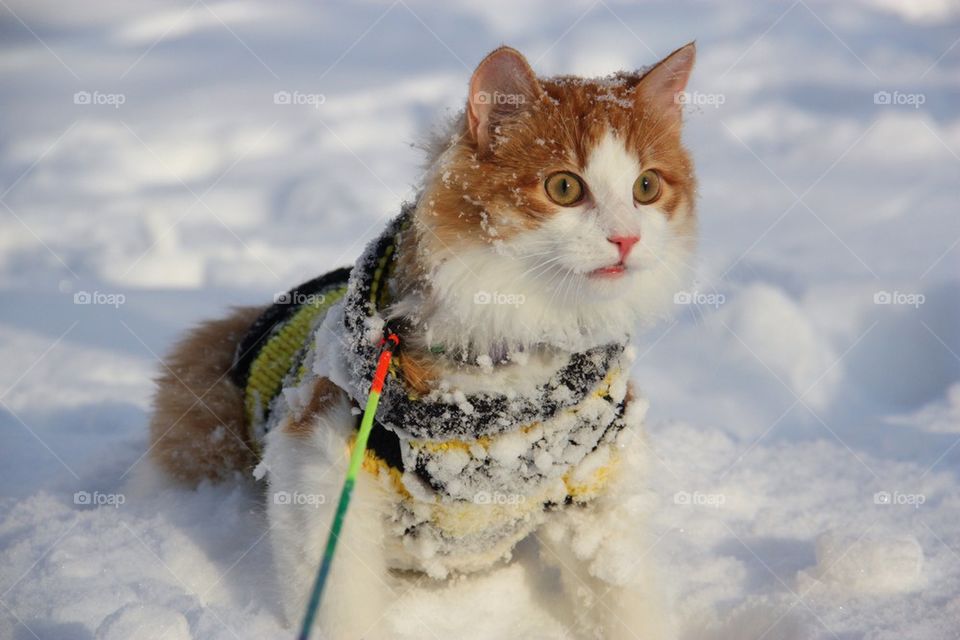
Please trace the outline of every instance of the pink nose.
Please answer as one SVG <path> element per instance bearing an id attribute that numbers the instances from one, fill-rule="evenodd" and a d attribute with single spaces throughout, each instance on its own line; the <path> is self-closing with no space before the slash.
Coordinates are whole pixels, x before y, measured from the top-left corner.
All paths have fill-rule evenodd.
<path id="1" fill-rule="evenodd" d="M 626 259 L 634 245 L 641 239 L 637 236 L 614 236 L 607 239 L 618 247 L 620 262 L 623 263 Z"/>

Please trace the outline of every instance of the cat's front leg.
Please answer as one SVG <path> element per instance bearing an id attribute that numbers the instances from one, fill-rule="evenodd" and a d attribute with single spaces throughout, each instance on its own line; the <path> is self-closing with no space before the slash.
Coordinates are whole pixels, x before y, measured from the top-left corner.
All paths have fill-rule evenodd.
<path id="1" fill-rule="evenodd" d="M 575 637 L 594 640 L 667 640 L 673 636 L 663 594 L 657 593 L 649 563 L 643 556 L 645 550 L 637 545 L 633 554 L 624 554 L 623 563 L 613 573 L 597 565 L 597 558 L 582 548 L 582 542 L 566 525 L 553 522 L 544 526 L 538 536 L 542 561 L 559 569 L 564 593 L 573 621 Z M 605 544 L 630 544 L 622 539 Z"/>
<path id="2" fill-rule="evenodd" d="M 653 506 L 653 497 L 643 489 L 639 467 L 645 458 L 642 453 L 628 447 L 643 447 L 640 434 L 624 433 L 620 439 L 629 441 L 629 445 L 620 447 L 617 470 L 611 483 L 603 494 L 584 504 L 573 504 L 553 514 L 538 532 L 541 558 L 546 563 L 559 569 L 563 588 L 573 620 L 576 637 L 603 640 L 667 640 L 674 637 L 673 620 L 667 605 L 668 598 L 662 582 L 656 575 L 653 553 L 657 540 L 646 532 L 647 516 Z"/>
<path id="3" fill-rule="evenodd" d="M 268 435 L 264 459 L 269 479 L 268 510 L 271 538 L 281 600 L 288 624 L 294 628 L 301 623 L 337 506 L 348 462 L 350 439 L 356 419 L 342 391 L 336 390 L 326 401 L 300 415 L 292 414 Z M 359 475 L 341 534 L 316 623 L 317 636 L 326 640 L 388 639 L 385 616 L 395 599 L 384 551 L 384 525 L 387 499 L 381 486 L 371 474 L 362 471 Z"/>

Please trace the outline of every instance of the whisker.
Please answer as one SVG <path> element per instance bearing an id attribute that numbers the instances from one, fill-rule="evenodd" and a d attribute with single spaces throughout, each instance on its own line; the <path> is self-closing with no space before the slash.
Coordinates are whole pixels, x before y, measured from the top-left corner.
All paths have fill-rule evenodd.
<path id="1" fill-rule="evenodd" d="M 536 271 L 561 259 L 563 256 L 557 256 L 540 262 L 521 274 L 520 277 L 523 277 Z"/>

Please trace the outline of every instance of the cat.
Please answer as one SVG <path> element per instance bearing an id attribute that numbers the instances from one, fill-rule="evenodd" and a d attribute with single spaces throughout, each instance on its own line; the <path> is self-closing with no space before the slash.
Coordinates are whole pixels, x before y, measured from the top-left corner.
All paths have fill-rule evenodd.
<path id="1" fill-rule="evenodd" d="M 497 48 L 480 63 L 470 79 L 466 108 L 428 146 L 428 170 L 415 202 L 408 204 L 352 268 L 337 270 L 292 290 L 271 307 L 238 308 L 227 318 L 200 325 L 176 345 L 158 382 L 151 428 L 151 456 L 166 473 L 188 484 L 252 472 L 268 484 L 267 508 L 282 600 L 290 625 L 298 623 L 325 543 L 378 352 L 386 332 L 395 332 L 400 342 L 318 618 L 322 638 L 390 638 L 385 616 L 407 571 L 439 581 L 506 562 L 518 541 L 536 535 L 543 562 L 558 569 L 576 638 L 669 638 L 672 623 L 645 559 L 642 421 L 647 403 L 627 382 L 633 354 L 629 336 L 666 315 L 675 293 L 684 287 L 696 241 L 695 179 L 692 161 L 681 141 L 682 99 L 696 54 L 691 42 L 646 70 L 594 79 L 566 76 L 538 78 L 523 55 L 510 47 Z"/>

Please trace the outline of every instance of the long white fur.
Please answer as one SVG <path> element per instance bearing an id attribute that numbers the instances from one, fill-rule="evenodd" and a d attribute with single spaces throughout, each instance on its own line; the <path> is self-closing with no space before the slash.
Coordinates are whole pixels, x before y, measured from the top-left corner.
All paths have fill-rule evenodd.
<path id="1" fill-rule="evenodd" d="M 345 399 L 317 418 L 309 437 L 293 436 L 280 427 L 267 434 L 264 462 L 269 470 L 268 513 L 271 541 L 284 610 L 288 625 L 296 627 L 301 621 L 333 519 L 348 463 L 348 439 L 356 420 Z M 343 640 L 359 638 L 387 638 L 384 616 L 395 596 L 386 561 L 384 515 L 387 511 L 382 487 L 372 475 L 361 471 L 355 487 L 349 515 L 346 519 L 318 618 L 318 629 L 323 640 Z"/>

